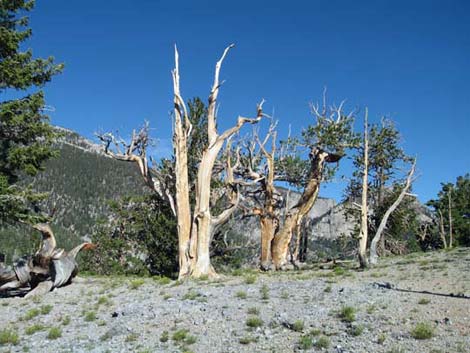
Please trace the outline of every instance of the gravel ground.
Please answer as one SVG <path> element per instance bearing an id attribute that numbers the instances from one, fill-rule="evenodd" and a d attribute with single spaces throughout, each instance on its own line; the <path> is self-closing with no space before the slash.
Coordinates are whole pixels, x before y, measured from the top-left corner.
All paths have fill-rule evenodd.
<path id="1" fill-rule="evenodd" d="M 39 298 L 0 298 L 0 352 L 251 352 L 437 352 L 470 352 L 470 300 L 460 296 L 470 296 L 470 249 L 462 248 L 447 252 L 438 252 L 389 258 L 373 269 L 361 272 L 351 269 L 313 269 L 280 273 L 262 273 L 247 271 L 222 276 L 218 281 L 188 281 L 183 283 L 152 278 L 80 277 L 71 285 L 57 290 Z M 412 332 L 420 322 L 427 324 L 420 333 L 426 334 L 428 328 L 433 337 L 425 339 L 414 338 Z M 393 289 L 382 287 L 376 283 L 385 284 Z M 414 291 L 427 291 L 433 293 L 418 293 Z"/>

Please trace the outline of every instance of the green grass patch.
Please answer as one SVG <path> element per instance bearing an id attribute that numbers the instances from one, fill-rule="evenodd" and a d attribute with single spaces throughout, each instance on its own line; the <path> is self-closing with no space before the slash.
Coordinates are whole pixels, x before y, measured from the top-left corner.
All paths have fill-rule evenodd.
<path id="1" fill-rule="evenodd" d="M 35 324 L 25 329 L 25 333 L 28 335 L 31 335 L 37 332 L 39 332 L 44 330 L 47 328 L 44 325 L 40 324 Z"/>
<path id="2" fill-rule="evenodd" d="M 247 297 L 247 293 L 244 291 L 238 291 L 235 293 L 235 297 L 241 299 L 246 299 Z"/>
<path id="3" fill-rule="evenodd" d="M 427 323 L 421 322 L 422 323 L 418 323 L 415 327 L 410 333 L 413 338 L 421 340 L 425 339 L 429 339 L 433 337 L 434 335 L 434 330 L 432 326 L 431 325 Z"/>
<path id="4" fill-rule="evenodd" d="M 137 279 L 132 280 L 129 284 L 130 289 L 135 290 L 137 289 L 145 283 L 145 280 L 141 278 L 137 278 Z"/>
<path id="5" fill-rule="evenodd" d="M 355 321 L 355 317 L 356 309 L 350 306 L 343 306 L 340 310 L 338 314 L 338 315 L 341 320 L 341 321 L 350 323 L 354 321 Z"/>
<path id="6" fill-rule="evenodd" d="M 60 338 L 62 336 L 62 332 L 60 328 L 58 327 L 52 327 L 49 331 L 47 337 L 50 340 L 54 340 Z"/>
<path id="7" fill-rule="evenodd" d="M 5 345 L 10 344 L 17 345 L 19 342 L 19 337 L 18 332 L 12 329 L 4 329 L 0 331 L 0 345 Z"/>
<path id="8" fill-rule="evenodd" d="M 329 347 L 330 345 L 330 341 L 328 337 L 324 336 L 320 336 L 314 343 L 313 345 L 317 348 L 321 349 L 325 348 L 325 349 Z"/>
<path id="9" fill-rule="evenodd" d="M 251 316 L 253 317 L 249 317 L 246 321 L 246 325 L 251 328 L 255 328 L 263 326 L 264 323 L 262 319 L 257 316 Z"/>

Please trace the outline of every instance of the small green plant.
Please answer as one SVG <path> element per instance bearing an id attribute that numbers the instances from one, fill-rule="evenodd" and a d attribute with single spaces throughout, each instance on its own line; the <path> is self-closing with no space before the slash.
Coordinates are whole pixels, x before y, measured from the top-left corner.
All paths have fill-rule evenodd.
<path id="1" fill-rule="evenodd" d="M 70 316 L 65 316 L 62 320 L 62 325 L 66 326 L 70 324 L 71 321 Z"/>
<path id="2" fill-rule="evenodd" d="M 363 333 L 364 329 L 364 326 L 362 325 L 356 325 L 350 328 L 349 333 L 353 336 L 359 336 Z"/>
<path id="3" fill-rule="evenodd" d="M 261 327 L 264 324 L 262 319 L 257 316 L 251 316 L 253 317 L 249 317 L 246 321 L 246 325 L 251 328 Z"/>
<path id="4" fill-rule="evenodd" d="M 325 287 L 324 292 L 326 293 L 330 293 L 332 290 L 332 286 L 331 285 L 327 285 L 329 286 Z"/>
<path id="5" fill-rule="evenodd" d="M 264 285 L 260 288 L 261 299 L 264 300 L 268 300 L 269 298 L 269 288 L 266 284 L 262 284 Z"/>
<path id="6" fill-rule="evenodd" d="M 423 305 L 429 304 L 431 302 L 430 299 L 426 298 L 421 298 L 418 302 L 418 304 Z"/>
<path id="7" fill-rule="evenodd" d="M 384 343 L 386 339 L 386 335 L 383 333 L 381 334 L 380 334 L 377 340 L 378 345 L 379 344 L 383 344 Z"/>
<path id="8" fill-rule="evenodd" d="M 302 332 L 304 328 L 304 322 L 300 320 L 297 320 L 293 323 L 292 328 L 293 330 L 297 332 Z"/>
<path id="9" fill-rule="evenodd" d="M 348 306 L 343 306 L 340 310 L 339 314 L 338 315 L 341 319 L 341 321 L 346 322 L 350 322 L 348 323 L 355 321 L 355 312 L 356 312 L 355 308 Z"/>
<path id="10" fill-rule="evenodd" d="M 287 290 L 283 290 L 281 293 L 280 297 L 283 299 L 288 299 L 289 297 L 289 292 Z"/>
<path id="11" fill-rule="evenodd" d="M 52 327 L 49 331 L 47 337 L 47 338 L 51 340 L 54 340 L 61 337 L 62 336 L 62 332 L 60 328 L 58 327 Z"/>
<path id="12" fill-rule="evenodd" d="M 145 283 L 145 280 L 141 278 L 137 278 L 137 279 L 132 280 L 129 285 L 130 289 L 135 290 L 137 289 Z"/>
<path id="13" fill-rule="evenodd" d="M 52 310 L 53 306 L 51 305 L 44 305 L 40 307 L 40 312 L 42 315 L 46 315 L 49 314 Z"/>
<path id="14" fill-rule="evenodd" d="M 103 296 L 98 299 L 97 304 L 98 307 L 102 305 L 109 305 L 111 304 L 109 298 L 105 296 Z"/>
<path id="15" fill-rule="evenodd" d="M 166 331 L 163 331 L 160 337 L 160 342 L 162 342 L 163 343 L 168 341 L 169 339 L 169 335 L 168 331 L 164 330 Z"/>
<path id="16" fill-rule="evenodd" d="M 84 320 L 88 322 L 95 321 L 97 318 L 97 316 L 95 312 L 94 311 L 90 311 L 86 313 L 85 312 Z"/>
<path id="17" fill-rule="evenodd" d="M 199 293 L 195 291 L 191 290 L 189 290 L 183 297 L 182 299 L 185 300 L 195 300 L 201 297 L 202 295 Z"/>
<path id="18" fill-rule="evenodd" d="M 249 309 L 248 307 L 247 313 L 251 315 L 259 315 L 259 311 L 260 312 L 258 308 L 254 307 L 250 307 Z"/>
<path id="19" fill-rule="evenodd" d="M 247 297 L 247 293 L 244 291 L 238 291 L 235 293 L 235 297 L 241 299 L 246 299 Z"/>
<path id="20" fill-rule="evenodd" d="M 313 340 L 311 336 L 309 335 L 304 335 L 300 337 L 299 342 L 299 348 L 303 350 L 307 350 L 312 348 L 313 346 Z"/>
<path id="21" fill-rule="evenodd" d="M 315 341 L 314 346 L 317 348 L 328 348 L 330 345 L 330 341 L 328 337 L 324 336 L 321 336 Z"/>
<path id="22" fill-rule="evenodd" d="M 337 276 L 340 276 L 345 274 L 346 272 L 346 270 L 342 267 L 337 266 L 333 269 L 333 273 Z"/>
<path id="23" fill-rule="evenodd" d="M 40 310 L 36 308 L 34 308 L 29 310 L 25 313 L 25 315 L 20 319 L 23 321 L 28 321 L 40 315 Z"/>
<path id="24" fill-rule="evenodd" d="M 432 326 L 427 323 L 421 322 L 420 324 L 419 322 L 411 332 L 411 336 L 416 339 L 428 339 L 434 336 L 434 330 Z"/>
<path id="25" fill-rule="evenodd" d="M 189 330 L 185 329 L 182 329 L 175 331 L 172 336 L 173 341 L 184 345 L 189 345 L 194 344 L 197 340 L 196 336 L 189 335 Z"/>
<path id="26" fill-rule="evenodd" d="M 17 332 L 12 329 L 5 329 L 0 331 L 0 345 L 4 345 L 9 344 L 17 345 L 19 342 L 19 336 Z"/>
<path id="27" fill-rule="evenodd" d="M 167 277 L 163 276 L 158 276 L 154 277 L 154 279 L 158 284 L 162 285 L 166 285 L 171 283 L 171 279 Z"/>
<path id="28" fill-rule="evenodd" d="M 245 283 L 248 284 L 253 284 L 255 283 L 257 278 L 256 275 L 252 274 L 248 274 L 250 275 L 245 276 Z"/>
<path id="29" fill-rule="evenodd" d="M 25 333 L 28 335 L 31 335 L 37 332 L 45 330 L 47 328 L 44 325 L 40 324 L 35 324 L 25 329 Z"/>
<path id="30" fill-rule="evenodd" d="M 323 332 L 319 329 L 315 328 L 315 329 L 310 330 L 309 334 L 312 336 L 317 336 L 321 334 Z"/>

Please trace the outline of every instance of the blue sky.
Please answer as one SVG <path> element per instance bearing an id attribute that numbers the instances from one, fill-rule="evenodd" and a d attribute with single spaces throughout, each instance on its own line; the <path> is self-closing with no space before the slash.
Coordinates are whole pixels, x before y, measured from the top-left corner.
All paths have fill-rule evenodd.
<path id="1" fill-rule="evenodd" d="M 266 98 L 265 110 L 269 113 L 274 111 L 283 136 L 291 124 L 294 135 L 313 120 L 309 113 L 308 103 L 320 99 L 323 87 L 328 86 L 330 102 L 338 103 L 346 97 L 350 109 L 368 106 L 372 123 L 384 114 L 394 119 L 403 136 L 403 144 L 407 152 L 418 157 L 419 178 L 414 189 L 422 201 L 435 197 L 442 181 L 455 181 L 456 177 L 470 171 L 469 139 L 470 135 L 470 2 L 453 0 L 431 1 L 244 1 L 169 1 L 149 0 L 77 1 L 37 0 L 36 7 L 30 15 L 34 36 L 28 43 L 36 56 L 53 55 L 66 65 L 65 72 L 46 87 L 47 103 L 56 109 L 51 115 L 52 123 L 76 130 L 89 138 L 98 129 L 118 129 L 125 134 L 148 118 L 161 144 L 162 151 L 168 151 L 171 132 L 172 86 L 170 72 L 173 66 L 173 43 L 179 46 L 182 93 L 186 100 L 195 96 L 207 98 L 213 77 L 214 64 L 227 44 L 235 43 L 236 47 L 225 61 L 221 76 L 226 82 L 220 93 L 219 125 L 222 129 L 232 124 L 238 115 L 253 115 L 258 100 Z M 344 183 L 336 182 L 323 187 L 321 196 L 340 198 Z M 341 172 L 348 175 L 347 160 Z"/>

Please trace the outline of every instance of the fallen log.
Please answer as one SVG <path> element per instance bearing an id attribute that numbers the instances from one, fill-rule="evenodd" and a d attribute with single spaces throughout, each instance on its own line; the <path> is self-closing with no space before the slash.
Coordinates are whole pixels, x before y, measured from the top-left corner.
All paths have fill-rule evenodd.
<path id="1" fill-rule="evenodd" d="M 77 254 L 83 249 L 91 249 L 95 247 L 93 244 L 85 242 L 79 245 L 68 252 L 63 249 L 57 248 L 56 240 L 52 230 L 49 224 L 43 223 L 33 225 L 33 228 L 41 233 L 42 237 L 40 246 L 34 255 L 22 257 L 11 267 L 6 267 L 0 263 L 0 292 L 8 292 L 21 293 L 22 290 L 27 292 L 26 297 L 43 294 L 48 292 L 56 288 L 69 284 L 78 272 L 78 265 L 76 259 Z"/>

